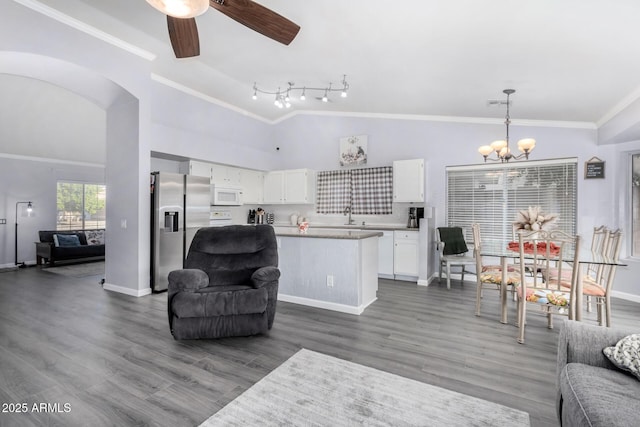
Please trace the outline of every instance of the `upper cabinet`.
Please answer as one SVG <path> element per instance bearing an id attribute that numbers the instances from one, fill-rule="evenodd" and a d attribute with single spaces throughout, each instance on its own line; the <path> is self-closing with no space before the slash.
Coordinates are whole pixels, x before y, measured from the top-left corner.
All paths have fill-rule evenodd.
<path id="1" fill-rule="evenodd" d="M 264 176 L 264 204 L 309 204 L 314 202 L 315 173 L 308 169 L 297 169 L 293 170 L 286 170 L 267 172 Z"/>
<path id="2" fill-rule="evenodd" d="M 264 181 L 265 173 L 260 171 L 244 169 L 240 169 L 240 184 L 243 190 L 243 204 L 260 204 L 264 203 Z"/>
<path id="3" fill-rule="evenodd" d="M 409 160 L 393 161 L 393 202 L 425 202 L 424 192 L 425 176 L 424 159 L 413 159 Z"/>
<path id="4" fill-rule="evenodd" d="M 181 173 L 190 175 L 199 176 L 209 177 L 211 180 L 212 174 L 212 164 L 204 162 L 197 161 L 191 160 L 192 161 L 181 162 L 179 169 Z"/>
<path id="5" fill-rule="evenodd" d="M 235 186 L 241 186 L 241 180 L 240 176 L 242 171 L 238 168 L 217 164 L 211 164 L 211 183 L 222 186 L 228 185 Z"/>

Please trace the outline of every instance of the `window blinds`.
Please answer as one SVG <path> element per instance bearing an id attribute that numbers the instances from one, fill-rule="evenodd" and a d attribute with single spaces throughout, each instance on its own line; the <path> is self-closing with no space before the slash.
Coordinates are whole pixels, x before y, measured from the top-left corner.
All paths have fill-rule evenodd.
<path id="1" fill-rule="evenodd" d="M 327 214 L 344 212 L 345 208 L 350 207 L 352 214 L 361 214 L 379 215 L 392 213 L 393 191 L 393 167 L 377 167 L 375 168 L 368 168 L 345 170 L 326 171 L 318 172 L 317 177 L 316 206 L 316 212 Z"/>
<path id="2" fill-rule="evenodd" d="M 467 233 L 466 238 L 471 239 L 471 223 L 479 222 L 484 242 L 494 240 L 501 243 L 513 239 L 513 223 L 516 219 L 517 212 L 532 206 L 540 206 L 545 213 L 556 213 L 559 217 L 556 227 L 570 234 L 575 234 L 577 226 L 577 158 L 509 164 L 447 167 L 447 225 L 452 226 L 461 226 Z"/>

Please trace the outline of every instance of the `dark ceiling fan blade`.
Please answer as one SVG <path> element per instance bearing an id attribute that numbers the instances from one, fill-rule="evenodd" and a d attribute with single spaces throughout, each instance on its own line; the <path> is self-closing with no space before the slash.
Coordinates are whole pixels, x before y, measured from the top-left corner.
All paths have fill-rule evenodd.
<path id="1" fill-rule="evenodd" d="M 250 0 L 226 0 L 222 1 L 210 0 L 210 6 L 249 28 L 267 37 L 286 45 L 289 45 L 296 36 L 300 28 L 299 26 L 286 18 L 261 5 Z"/>
<path id="2" fill-rule="evenodd" d="M 167 16 L 168 29 L 171 42 L 176 58 L 184 58 L 198 56 L 200 53 L 199 38 L 195 18 L 190 18 L 184 19 Z"/>

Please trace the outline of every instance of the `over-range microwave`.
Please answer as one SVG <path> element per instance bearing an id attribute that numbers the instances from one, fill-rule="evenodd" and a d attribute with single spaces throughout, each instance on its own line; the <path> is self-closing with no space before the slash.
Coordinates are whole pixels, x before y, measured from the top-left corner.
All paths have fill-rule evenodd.
<path id="1" fill-rule="evenodd" d="M 237 186 L 219 185 L 213 184 L 211 187 L 211 205 L 224 206 L 235 206 L 242 205 L 242 188 Z"/>

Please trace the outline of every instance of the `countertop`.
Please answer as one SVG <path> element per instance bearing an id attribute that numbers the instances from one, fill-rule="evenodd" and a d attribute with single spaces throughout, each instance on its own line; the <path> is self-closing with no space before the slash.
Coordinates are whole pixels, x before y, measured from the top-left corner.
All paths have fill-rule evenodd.
<path id="1" fill-rule="evenodd" d="M 314 229 L 333 229 L 356 230 L 360 231 L 361 230 L 404 231 L 419 231 L 419 228 L 409 228 L 404 225 L 390 224 L 364 224 L 366 225 L 356 224 L 351 225 L 341 224 L 332 225 L 330 224 L 321 224 L 309 223 L 309 230 Z M 286 228 L 297 229 L 297 226 L 294 226 L 289 223 L 283 223 L 274 223 L 273 226 L 277 228 Z"/>
<path id="2" fill-rule="evenodd" d="M 287 227 L 277 226 L 275 228 L 275 235 L 283 237 L 321 238 L 332 239 L 346 239 L 357 240 L 375 237 L 381 237 L 384 233 L 377 231 L 344 230 L 335 230 L 322 229 L 318 227 L 314 228 L 309 228 L 305 233 L 301 233 L 296 227 L 292 226 Z"/>

